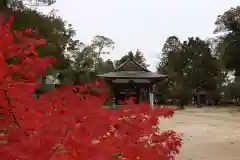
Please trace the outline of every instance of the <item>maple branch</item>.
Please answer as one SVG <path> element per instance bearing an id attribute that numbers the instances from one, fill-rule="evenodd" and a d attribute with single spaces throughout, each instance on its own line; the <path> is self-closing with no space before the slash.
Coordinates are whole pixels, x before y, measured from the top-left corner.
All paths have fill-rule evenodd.
<path id="1" fill-rule="evenodd" d="M 18 126 L 16 127 L 21 128 L 21 126 L 18 121 L 15 114 L 14 113 L 12 109 L 11 108 L 11 112 L 10 112 L 12 116 L 13 120 L 13 122 Z M 11 106 L 11 102 L 10 98 L 7 93 L 7 90 L 3 90 L 4 94 L 6 97 L 7 102 L 9 107 Z"/>
<path id="2" fill-rule="evenodd" d="M 59 144 L 54 148 L 51 154 L 49 159 L 51 160 L 56 151 L 57 151 L 64 142 L 68 134 L 69 130 L 66 130 L 66 131 L 62 137 Z"/>

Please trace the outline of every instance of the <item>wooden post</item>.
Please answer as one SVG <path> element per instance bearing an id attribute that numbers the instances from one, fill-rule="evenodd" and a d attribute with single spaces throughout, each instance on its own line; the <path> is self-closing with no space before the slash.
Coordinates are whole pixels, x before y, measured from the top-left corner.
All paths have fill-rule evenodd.
<path id="1" fill-rule="evenodd" d="M 136 92 L 136 102 L 134 103 L 139 104 L 140 102 L 140 87 L 141 86 L 137 85 Z"/>
<path id="2" fill-rule="evenodd" d="M 200 108 L 201 107 L 201 103 L 200 94 L 201 93 L 197 92 L 197 107 Z"/>
<path id="3" fill-rule="evenodd" d="M 113 89 L 112 100 L 112 107 L 115 108 L 116 108 L 116 102 L 115 93 L 115 89 Z"/>
<path id="4" fill-rule="evenodd" d="M 115 97 L 113 97 L 112 102 L 112 107 L 115 108 L 116 108 L 116 101 Z"/>
<path id="5" fill-rule="evenodd" d="M 150 87 L 149 90 L 149 102 L 151 107 L 155 106 L 154 105 L 154 100 L 152 87 Z"/>

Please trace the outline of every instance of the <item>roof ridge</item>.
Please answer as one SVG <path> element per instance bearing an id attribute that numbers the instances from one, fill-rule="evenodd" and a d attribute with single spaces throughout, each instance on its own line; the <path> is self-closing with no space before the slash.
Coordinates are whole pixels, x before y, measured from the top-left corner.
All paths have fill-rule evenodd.
<path id="1" fill-rule="evenodd" d="M 130 58 L 129 58 L 117 67 L 116 66 L 116 70 L 115 68 L 114 71 L 118 71 L 118 70 L 126 65 L 130 60 Z"/>
<path id="2" fill-rule="evenodd" d="M 141 68 L 146 72 L 150 72 L 148 69 L 139 63 L 138 63 L 134 57 L 128 57 L 128 59 L 116 68 L 114 71 L 118 71 L 130 62 L 136 63 L 134 64 L 138 66 Z"/>

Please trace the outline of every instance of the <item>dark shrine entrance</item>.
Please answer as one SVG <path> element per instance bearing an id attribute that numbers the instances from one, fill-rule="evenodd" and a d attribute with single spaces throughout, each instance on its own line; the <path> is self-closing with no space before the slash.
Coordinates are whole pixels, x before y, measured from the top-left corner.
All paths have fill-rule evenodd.
<path id="1" fill-rule="evenodd" d="M 110 87 L 113 92 L 113 103 L 117 105 L 119 101 L 123 101 L 127 98 L 130 97 L 134 97 L 135 99 L 135 103 L 140 103 L 144 101 L 144 100 L 148 100 L 151 105 L 153 105 L 154 101 L 154 99 L 153 86 L 158 82 L 164 79 L 166 76 L 155 73 L 154 73 L 143 67 L 132 57 L 130 57 L 130 58 L 118 67 L 112 72 L 106 73 L 107 74 L 98 75 L 99 77 L 103 77 L 105 81 Z"/>
<path id="2" fill-rule="evenodd" d="M 112 85 L 114 92 L 114 97 L 117 103 L 119 101 L 123 101 L 128 98 L 133 97 L 135 98 L 135 103 L 141 103 L 142 101 L 147 99 L 146 94 L 149 90 L 149 86 L 143 83 L 138 83 L 138 81 L 136 80 L 131 79 L 127 80 L 128 79 L 124 80 L 123 79 L 121 80 L 115 80 Z M 116 83 L 116 81 L 123 81 L 120 83 Z"/>

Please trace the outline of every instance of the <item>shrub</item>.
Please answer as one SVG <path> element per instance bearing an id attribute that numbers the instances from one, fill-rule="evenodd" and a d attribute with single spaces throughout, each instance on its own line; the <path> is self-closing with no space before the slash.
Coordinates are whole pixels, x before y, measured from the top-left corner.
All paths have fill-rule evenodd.
<path id="1" fill-rule="evenodd" d="M 42 95 L 36 99 L 31 95 L 40 84 L 37 80 L 44 72 L 47 66 L 51 65 L 56 60 L 49 58 L 39 58 L 34 49 L 36 45 L 41 45 L 44 41 L 33 36 L 30 29 L 23 31 L 10 31 L 10 26 L 13 19 L 12 17 L 7 25 L 0 27 L 0 107 L 3 123 L 1 120 L 1 149 L 0 151 L 1 159 L 8 160 L 80 160 L 108 160 L 112 159 L 127 160 L 141 159 L 162 160 L 168 160 L 173 158 L 179 151 L 182 141 L 174 131 L 161 132 L 156 126 L 159 116 L 171 117 L 174 113 L 174 109 L 163 109 L 161 108 L 151 109 L 147 104 L 135 105 L 131 103 L 116 109 L 103 109 L 102 104 L 106 101 L 108 93 L 103 83 L 96 83 L 79 86 L 64 86 L 48 92 Z M 87 92 L 90 87 L 98 87 L 99 94 L 94 96 Z M 14 59 L 16 63 L 8 63 L 10 59 Z"/>

